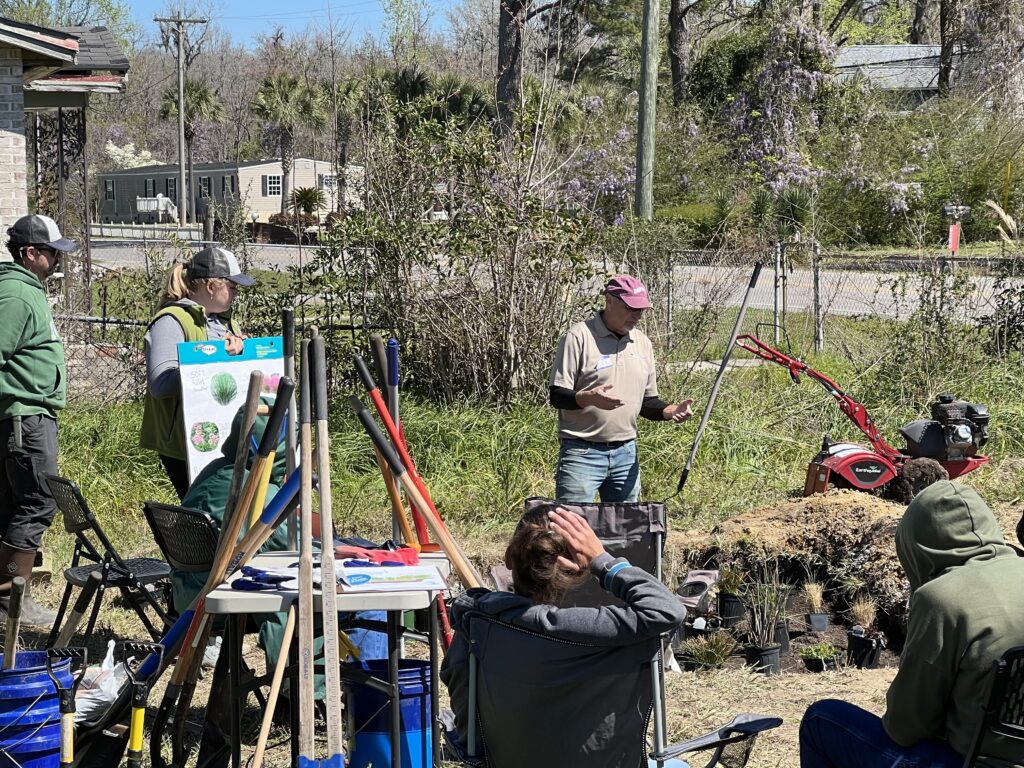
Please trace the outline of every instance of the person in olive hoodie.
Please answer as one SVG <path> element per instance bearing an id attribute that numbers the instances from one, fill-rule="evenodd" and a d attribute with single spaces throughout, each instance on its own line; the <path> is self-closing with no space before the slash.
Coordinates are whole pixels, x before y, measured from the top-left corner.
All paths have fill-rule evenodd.
<path id="1" fill-rule="evenodd" d="M 1006 542 L 992 512 L 972 488 L 942 480 L 923 491 L 911 502 L 897 528 L 896 550 L 911 587 L 907 641 L 901 656 L 899 670 L 888 691 L 886 711 L 882 719 L 847 702 L 828 700 L 817 702 L 806 711 L 800 729 L 801 768 L 869 768 L 902 765 L 935 768 L 960 768 L 980 723 L 995 661 L 1008 649 L 1024 643 L 1024 562 Z M 985 741 L 985 754 L 993 756 L 978 763 L 986 768 L 1023 768 L 1024 758 L 1019 746 L 997 738 Z"/>
<path id="2" fill-rule="evenodd" d="M 64 349 L 49 309 L 43 283 L 59 266 L 61 254 L 75 249 L 75 243 L 63 237 L 53 219 L 39 215 L 22 216 L 8 230 L 8 249 L 13 261 L 0 263 L 0 445 L 0 589 L 0 611 L 8 610 L 12 577 L 20 576 L 26 579 L 26 591 L 22 604 L 22 622 L 37 628 L 50 629 L 57 615 L 35 602 L 30 593 L 31 575 L 36 553 L 56 513 L 56 504 L 42 476 L 57 472 L 57 416 L 67 400 Z"/>
<path id="3" fill-rule="evenodd" d="M 146 330 L 144 348 L 147 370 L 147 387 L 140 438 L 141 447 L 156 451 L 179 498 L 184 498 L 189 482 L 184 425 L 181 413 L 181 386 L 177 345 L 181 343 L 224 339 L 228 354 L 240 354 L 243 342 L 240 329 L 230 314 L 238 288 L 255 285 L 255 280 L 242 272 L 234 254 L 222 248 L 208 247 L 196 253 L 188 265 L 176 264 L 170 270 L 160 308 Z"/>

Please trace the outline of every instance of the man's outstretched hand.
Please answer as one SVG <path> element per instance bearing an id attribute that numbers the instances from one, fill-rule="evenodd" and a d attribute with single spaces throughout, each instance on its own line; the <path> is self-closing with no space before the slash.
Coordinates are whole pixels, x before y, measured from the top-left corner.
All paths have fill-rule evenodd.
<path id="1" fill-rule="evenodd" d="M 562 556 L 558 556 L 558 564 L 570 570 L 579 571 L 590 567 L 592 561 L 605 551 L 603 546 L 585 519 L 581 516 L 558 507 L 547 513 L 552 527 L 563 535 L 566 541 L 573 559 L 568 559 Z"/>
<path id="2" fill-rule="evenodd" d="M 687 421 L 693 415 L 691 407 L 693 399 L 686 399 L 677 404 L 666 406 L 663 411 L 664 420 L 680 423 Z"/>
<path id="3" fill-rule="evenodd" d="M 604 410 L 613 410 L 623 406 L 625 401 L 611 394 L 612 385 L 603 385 L 587 390 L 583 390 L 576 393 L 576 402 L 582 407 L 592 406 Z"/>

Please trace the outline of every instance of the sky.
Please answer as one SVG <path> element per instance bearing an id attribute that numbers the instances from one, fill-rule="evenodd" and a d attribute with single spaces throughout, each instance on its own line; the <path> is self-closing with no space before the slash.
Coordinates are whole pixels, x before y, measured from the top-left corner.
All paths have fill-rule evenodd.
<path id="1" fill-rule="evenodd" d="M 298 33 L 315 24 L 326 30 L 331 19 L 339 32 L 349 31 L 351 42 L 357 43 L 368 34 L 379 38 L 384 17 L 379 0 L 296 0 L 284 3 L 279 0 L 210 0 L 208 17 L 231 35 L 232 40 L 247 47 L 253 45 L 259 35 L 271 33 L 279 25 L 289 32 Z M 169 5 L 168 0 L 133 0 L 130 4 L 135 22 L 144 33 L 156 35 L 156 26 L 152 18 L 164 15 Z M 454 0 L 424 0 L 433 30 L 443 30 L 447 24 L 445 10 L 454 4 Z"/>

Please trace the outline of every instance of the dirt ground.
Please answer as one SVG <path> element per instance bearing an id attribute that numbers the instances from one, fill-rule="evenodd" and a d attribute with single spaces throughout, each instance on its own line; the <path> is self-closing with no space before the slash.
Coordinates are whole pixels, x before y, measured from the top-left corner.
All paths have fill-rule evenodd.
<path id="1" fill-rule="evenodd" d="M 674 587 L 688 568 L 724 559 L 741 563 L 772 556 L 791 563 L 817 562 L 837 584 L 845 579 L 873 595 L 894 623 L 905 618 L 906 590 L 893 547 L 893 536 L 902 508 L 857 492 L 833 492 L 826 496 L 795 499 L 773 508 L 753 511 L 719 524 L 712 532 L 670 531 L 666 555 L 666 581 Z M 759 740 L 750 764 L 753 768 L 796 768 L 798 764 L 798 725 L 807 705 L 824 698 L 843 698 L 880 714 L 884 709 L 885 690 L 895 674 L 896 655 L 885 653 L 880 670 L 846 670 L 816 674 L 805 672 L 795 650 L 802 644 L 823 639 L 845 647 L 842 611 L 832 614 L 835 626 L 825 639 L 806 634 L 798 616 L 803 609 L 797 604 L 791 626 L 793 652 L 783 659 L 783 675 L 769 678 L 746 669 L 738 656 L 730 659 L 722 670 L 670 673 L 667 678 L 669 735 L 672 741 L 691 737 L 727 721 L 738 712 L 757 712 L 781 716 L 785 725 Z M 91 660 L 100 661 L 109 637 L 145 639 L 144 631 L 132 612 L 108 596 L 98 629 L 87 639 Z M 502 559 L 504 540 L 463 538 L 462 544 L 485 573 Z M 278 768 L 289 765 L 288 730 L 274 726 L 265 765 Z M 244 715 L 243 761 L 251 757 L 262 714 L 251 697 Z M 204 704 L 209 694 L 212 673 L 201 681 L 189 719 L 190 731 L 196 738 L 205 718 Z M 996 510 L 1009 540 L 1015 542 L 1014 530 L 1021 509 Z M 166 673 L 151 693 L 147 724 L 151 722 L 170 673 Z M 262 672 L 264 658 L 251 639 L 246 640 L 246 658 L 251 666 Z M 57 584 L 41 585 L 38 595 L 54 606 L 59 598 Z M 46 636 L 26 631 L 22 644 L 28 648 L 42 648 Z"/>

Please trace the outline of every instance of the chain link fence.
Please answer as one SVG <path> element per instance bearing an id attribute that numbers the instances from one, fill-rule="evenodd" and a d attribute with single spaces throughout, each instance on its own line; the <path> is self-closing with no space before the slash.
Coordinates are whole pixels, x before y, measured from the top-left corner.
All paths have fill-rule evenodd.
<path id="1" fill-rule="evenodd" d="M 924 308 L 974 325 L 994 316 L 1000 294 L 1008 288 L 1024 292 L 1024 263 L 1014 258 L 953 259 L 943 255 L 878 257 L 821 251 L 809 244 L 791 244 L 766 254 L 680 249 L 659 260 L 627 259 L 594 263 L 596 276 L 580 290 L 593 292 L 596 308 L 605 273 L 628 272 L 640 275 L 647 283 L 656 306 L 643 325 L 658 350 L 659 361 L 676 370 L 691 371 L 703 361 L 717 361 L 723 354 L 755 262 L 764 264 L 741 332 L 753 333 L 766 342 L 786 347 L 797 355 L 831 351 L 853 358 L 868 352 L 876 356 L 880 328 L 905 321 Z M 143 336 L 170 265 L 195 250 L 197 244 L 142 240 L 92 242 L 92 276 L 89 300 L 68 300 L 74 294 L 57 285 L 53 287 L 54 314 L 66 344 L 69 397 L 100 403 L 139 398 L 145 390 Z M 377 329 L 367 315 L 367 296 L 314 295 L 318 289 L 284 284 L 288 275 L 298 275 L 315 255 L 315 247 L 247 243 L 235 250 L 246 269 L 269 270 L 255 299 L 261 306 L 247 314 L 261 318 L 249 331 L 272 334 L 282 305 L 291 300 L 296 305 L 297 333 L 316 323 L 340 363 L 367 346 L 367 334 Z M 339 373 L 333 385 L 346 386 L 350 381 Z"/>

